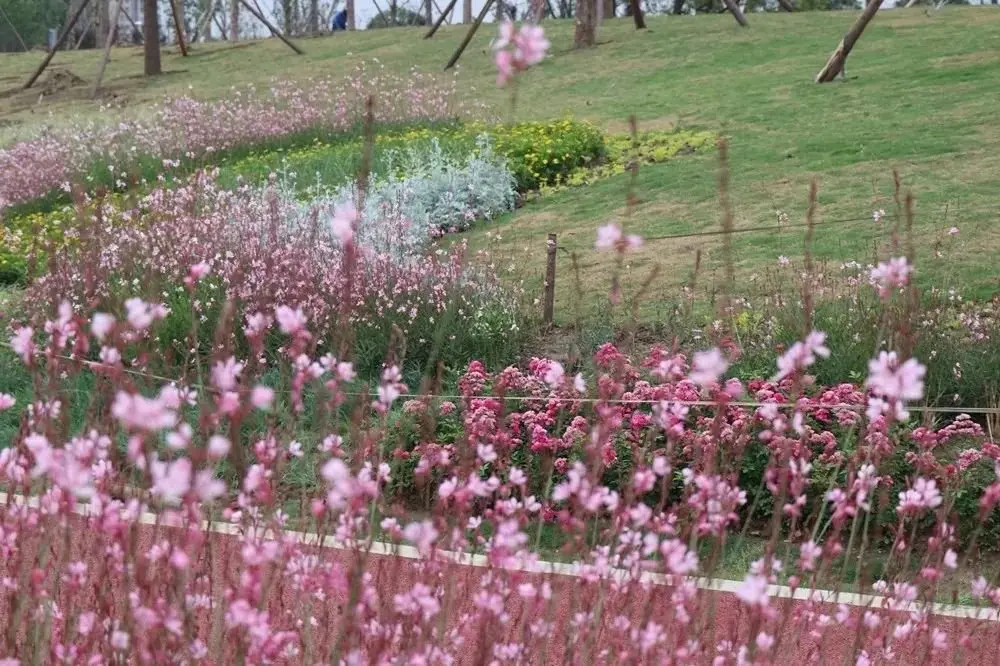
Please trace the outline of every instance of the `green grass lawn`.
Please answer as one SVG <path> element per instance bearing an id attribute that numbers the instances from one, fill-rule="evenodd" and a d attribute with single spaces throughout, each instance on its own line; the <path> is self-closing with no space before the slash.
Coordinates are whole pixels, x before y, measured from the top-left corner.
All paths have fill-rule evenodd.
<path id="1" fill-rule="evenodd" d="M 548 60 L 520 80 L 513 111 L 506 91 L 494 88 L 494 70 L 487 50 L 493 29 L 483 29 L 464 55 L 458 75 L 463 97 L 487 100 L 508 119 L 548 118 L 568 114 L 623 132 L 632 113 L 643 128 L 704 128 L 729 138 L 732 193 L 737 228 L 775 224 L 778 209 L 798 223 L 804 215 L 809 180 L 818 179 L 820 210 L 814 253 L 821 262 L 870 261 L 889 234 L 868 220 L 835 224 L 835 220 L 866 218 L 877 208 L 893 211 L 893 168 L 916 197 L 918 267 L 924 283 L 958 287 L 980 299 L 1000 290 L 990 248 L 1000 247 L 995 192 L 1000 166 L 1000 125 L 997 121 L 996 95 L 1000 81 L 1000 11 L 987 7 L 950 7 L 928 14 L 924 8 L 884 11 L 877 16 L 847 62 L 847 80 L 819 86 L 812 79 L 856 15 L 853 11 L 752 15 L 750 30 L 741 30 L 729 16 L 653 17 L 648 31 L 636 32 L 627 18 L 605 23 L 596 50 L 573 52 L 571 22 L 546 22 L 553 45 Z M 577 250 L 582 297 L 572 288 L 570 254 L 560 253 L 556 317 L 567 321 L 577 304 L 599 318 L 612 258 L 593 252 L 594 229 L 612 218 L 649 237 L 719 229 L 716 154 L 705 154 L 643 168 L 635 184 L 640 202 L 625 220 L 626 176 L 542 197 L 496 225 L 503 251 L 516 258 L 526 278 L 541 282 L 546 234 L 556 232 L 563 247 Z M 165 94 L 188 92 L 213 98 L 242 83 L 343 73 L 363 59 L 376 58 L 388 68 L 439 70 L 465 29 L 456 25 L 425 41 L 418 29 L 393 29 L 300 40 L 308 55 L 298 58 L 277 41 L 197 46 L 189 59 L 166 55 L 163 76 L 149 83 L 141 78 L 142 56 L 138 49 L 117 50 L 107 73 L 110 91 L 133 112 Z M 625 289 L 634 288 L 656 264 L 660 268 L 643 315 L 653 319 L 688 277 L 700 250 L 702 257 L 701 285 L 711 285 L 720 265 L 718 236 L 649 241 L 629 262 Z M 38 93 L 19 93 L 0 100 L 11 135 L 51 119 L 55 122 L 97 114 L 97 103 L 84 99 L 88 84 L 38 100 Z M 738 281 L 775 266 L 778 255 L 801 261 L 803 232 L 794 230 L 739 234 L 734 244 Z M 38 63 L 38 54 L 0 56 L 0 86 L 13 87 Z M 89 82 L 97 68 L 97 52 L 59 54 L 55 62 Z M 474 247 L 487 244 L 485 229 L 470 235 Z M 943 236 L 952 224 L 962 231 L 956 239 Z M 934 258 L 935 243 L 944 237 L 942 258 Z"/>

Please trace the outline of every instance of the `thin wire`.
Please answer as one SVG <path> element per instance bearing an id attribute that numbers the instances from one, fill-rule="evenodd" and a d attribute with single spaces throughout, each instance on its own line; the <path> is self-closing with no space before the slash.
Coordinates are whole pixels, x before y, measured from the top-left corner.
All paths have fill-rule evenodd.
<path id="1" fill-rule="evenodd" d="M 461 401 L 469 399 L 487 399 L 505 402 L 541 401 L 549 403 L 645 405 L 657 405 L 664 404 L 691 407 L 733 407 L 751 409 L 766 407 L 770 409 L 794 409 L 799 411 L 834 410 L 843 410 L 859 412 L 866 409 L 865 405 L 846 403 L 799 405 L 795 403 L 766 403 L 754 401 L 735 401 L 723 402 L 703 400 L 570 397 L 548 396 L 468 396 L 456 394 L 400 393 L 399 398 L 414 400 L 446 400 Z M 952 413 L 963 414 L 1000 415 L 1000 407 L 938 406 L 908 406 L 906 410 L 919 413 Z M 155 380 L 173 385 L 180 385 L 211 393 L 220 393 L 220 389 L 195 383 L 189 384 L 180 380 L 122 367 L 122 371 L 128 374 Z M 89 368 L 108 368 L 107 364 L 54 353 L 52 357 L 81 364 Z M 340 391 L 343 396 L 372 398 L 372 392 Z M 9 343 L 0 342 L 0 346 L 11 348 Z M 291 391 L 281 391 L 281 395 L 290 395 Z"/>

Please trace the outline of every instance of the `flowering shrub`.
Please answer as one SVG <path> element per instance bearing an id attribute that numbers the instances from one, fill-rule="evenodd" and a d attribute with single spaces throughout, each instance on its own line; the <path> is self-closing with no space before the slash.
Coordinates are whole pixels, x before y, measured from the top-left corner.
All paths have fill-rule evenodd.
<path id="1" fill-rule="evenodd" d="M 970 418 L 912 431 L 898 410 L 871 410 L 878 400 L 896 401 L 903 410 L 923 392 L 920 364 L 884 356 L 873 362 L 868 392 L 850 385 L 814 392 L 806 381 L 812 364 L 837 351 L 815 332 L 780 358 L 775 379 L 744 383 L 726 377 L 731 355 L 716 348 L 686 357 L 657 350 L 638 365 L 608 344 L 597 351 L 593 375 L 574 374 L 548 358 L 494 374 L 471 362 L 452 396 L 413 396 L 391 359 L 371 391 L 359 384 L 352 364 L 320 350 L 321 333 L 293 301 L 250 316 L 243 323 L 244 344 L 220 328 L 202 384 L 162 384 L 130 360 L 151 349 L 170 313 L 147 301 L 132 297 L 119 307 L 83 317 L 67 305 L 37 330 L 15 329 L 10 345 L 37 380 L 28 405 L 0 397 L 4 409 L 22 409 L 23 426 L 0 460 L 8 495 L 1 513 L 7 658 L 75 654 L 81 660 L 238 663 L 449 663 L 477 655 L 487 664 L 527 662 L 774 664 L 790 658 L 868 664 L 878 660 L 962 662 L 983 655 L 983 620 L 958 621 L 936 614 L 935 599 L 961 594 L 995 618 L 1000 594 L 985 576 L 971 570 L 971 585 L 955 573 L 965 560 L 953 513 L 971 469 L 993 475 L 977 502 L 977 523 L 989 521 L 1000 498 L 1000 482 L 990 469 L 1000 450 Z M 727 541 L 740 539 L 747 525 L 765 534 L 762 552 L 730 586 L 711 583 Z M 760 491 L 746 486 L 739 465 L 752 446 L 768 458 Z M 386 425 L 397 406 L 419 434 L 413 447 L 400 447 Z M 559 534 L 560 567 L 539 562 L 542 530 Z M 843 591 L 846 563 L 859 566 L 854 586 L 877 597 L 830 597 L 820 590 Z M 59 386 L 82 372 L 99 376 L 92 393 L 64 393 Z M 267 337 L 280 337 L 275 385 L 264 380 Z M 84 428 L 67 435 L 65 417 L 81 399 L 88 414 Z M 908 478 L 886 478 L 886 463 L 907 448 Z M 210 279 L 214 268 L 200 262 L 188 267 L 186 290 Z M 393 491 L 408 464 L 414 481 L 410 507 Z M 287 478 L 307 464 L 316 483 L 294 493 Z M 885 540 L 888 560 L 879 573 L 867 569 L 868 554 Z M 451 442 L 436 436 L 438 420 L 454 423 Z M 761 497 L 772 499 L 772 520 L 757 517 Z M 99 348 L 99 361 L 80 363 Z M 976 552 L 975 531 L 965 551 Z"/>
<path id="2" fill-rule="evenodd" d="M 66 301 L 77 311 L 85 307 L 117 307 L 142 286 L 142 296 L 150 302 L 165 304 L 170 312 L 159 341 L 173 352 L 157 354 L 162 361 L 190 356 L 190 325 L 197 322 L 208 351 L 215 325 L 258 312 L 270 312 L 279 303 L 292 301 L 308 317 L 323 344 L 332 350 L 356 337 L 364 357 L 357 360 L 361 369 L 376 371 L 394 336 L 405 336 L 407 367 L 419 367 L 430 359 L 461 359 L 476 351 L 502 358 L 520 340 L 519 293 L 500 285 L 496 276 L 467 258 L 464 243 L 445 249 L 428 246 L 426 253 L 404 243 L 406 220 L 357 217 L 356 213 L 321 202 L 307 207 L 282 197 L 275 186 L 261 192 L 247 186 L 232 192 L 219 189 L 209 174 L 203 174 L 179 187 L 154 190 L 135 205 L 120 210 L 110 200 L 72 229 L 73 244 L 50 257 L 50 271 L 31 283 L 25 302 L 36 325 L 52 310 L 48 304 Z M 191 266 L 205 262 L 211 277 L 198 282 L 196 291 L 183 286 Z M 368 231 L 378 227 L 385 236 Z"/>
<path id="3" fill-rule="evenodd" d="M 236 90 L 230 98 L 209 102 L 184 97 L 163 102 L 148 118 L 101 124 L 83 124 L 67 129 L 54 129 L 0 150 L 0 171 L 5 175 L 0 185 L 0 212 L 8 205 L 31 201 L 84 178 L 87 188 L 103 183 L 120 190 L 132 183 L 138 173 L 150 179 L 163 170 L 167 160 L 174 168 L 245 145 L 323 131 L 344 131 L 360 122 L 366 112 L 366 103 L 370 98 L 375 119 L 383 123 L 447 119 L 480 112 L 455 102 L 455 83 L 412 71 L 404 76 L 387 73 L 382 66 L 361 66 L 346 79 L 326 78 L 298 84 L 287 81 L 275 81 L 267 91 Z"/>

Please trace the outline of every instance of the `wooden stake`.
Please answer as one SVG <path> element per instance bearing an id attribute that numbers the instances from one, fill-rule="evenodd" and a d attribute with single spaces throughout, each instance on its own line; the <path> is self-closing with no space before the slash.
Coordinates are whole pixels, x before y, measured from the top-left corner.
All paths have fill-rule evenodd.
<path id="1" fill-rule="evenodd" d="M 444 67 L 446 71 L 455 65 L 470 42 L 478 29 L 484 20 L 490 8 L 493 4 L 495 0 L 486 0 L 480 13 L 463 40 L 455 52 Z"/>
<path id="2" fill-rule="evenodd" d="M 70 19 L 54 46 L 49 52 L 41 64 L 24 85 L 22 89 L 30 89 L 50 63 L 59 49 L 66 41 L 72 29 L 76 24 L 91 0 L 83 0 Z"/>
<path id="3" fill-rule="evenodd" d="M 123 6 L 125 0 L 112 0 L 116 3 L 116 8 L 114 12 L 114 20 L 111 24 L 111 28 L 108 32 L 104 52 L 97 76 L 92 91 L 92 97 L 96 98 L 101 86 L 113 43 Z"/>
<path id="4" fill-rule="evenodd" d="M 547 263 L 544 290 L 543 317 L 543 323 L 547 326 L 553 325 L 554 313 L 555 283 L 556 278 L 557 238 L 556 234 L 549 233 L 547 241 Z"/>
<path id="5" fill-rule="evenodd" d="M 188 52 L 183 33 L 183 25 L 178 14 L 178 9 L 176 0 L 170 0 L 170 5 L 174 22 L 177 41 L 183 58 L 188 56 Z"/>
<path id="6" fill-rule="evenodd" d="M 267 27 L 271 33 L 282 41 L 298 55 L 304 55 L 305 53 L 274 26 L 261 14 L 254 9 L 246 0 L 238 0 L 241 5 L 250 12 L 253 16 Z"/>
<path id="7" fill-rule="evenodd" d="M 867 26 L 879 9 L 883 0 L 871 0 L 856 22 L 844 37 L 823 68 L 816 76 L 816 83 L 832 82 L 843 69 L 845 61 L 853 47 Z"/>
<path id="8" fill-rule="evenodd" d="M 452 11 L 458 0 L 450 0 L 444 11 L 440 13 L 438 20 L 433 25 L 423 38 L 428 39 L 432 37 L 444 22 L 450 11 Z"/>
<path id="9" fill-rule="evenodd" d="M 750 27 L 745 16 L 734 0 L 723 0 L 726 7 L 733 15 L 737 22 L 743 27 Z"/>

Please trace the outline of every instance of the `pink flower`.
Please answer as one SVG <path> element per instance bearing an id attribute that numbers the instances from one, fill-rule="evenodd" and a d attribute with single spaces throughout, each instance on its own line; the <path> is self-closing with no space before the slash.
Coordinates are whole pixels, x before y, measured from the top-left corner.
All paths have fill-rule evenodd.
<path id="1" fill-rule="evenodd" d="M 239 375 L 243 368 L 243 364 L 236 361 L 234 357 L 229 357 L 228 359 L 216 362 L 212 368 L 212 381 L 214 386 L 221 391 L 233 391 L 237 385 Z"/>
<path id="2" fill-rule="evenodd" d="M 894 289 L 904 287 L 908 282 L 913 269 L 905 257 L 897 257 L 881 263 L 871 271 L 870 278 L 871 282 L 877 289 L 881 298 L 885 299 L 889 297 Z"/>
<path id="3" fill-rule="evenodd" d="M 197 282 L 204 278 L 211 272 L 211 268 L 207 262 L 202 261 L 192 266 L 189 270 L 188 276 L 184 280 L 184 284 L 190 288 Z"/>
<path id="4" fill-rule="evenodd" d="M 201 470 L 195 475 L 194 489 L 200 500 L 206 502 L 210 502 L 224 494 L 226 490 L 226 486 L 224 482 L 216 478 L 211 470 Z"/>
<path id="5" fill-rule="evenodd" d="M 493 50 L 499 50 L 504 48 L 511 44 L 514 38 L 516 32 L 516 28 L 513 22 L 509 20 L 505 20 L 500 24 L 498 32 L 499 35 L 493 46 Z"/>
<path id="6" fill-rule="evenodd" d="M 9 394 L 4 393 L 0 393 L 0 411 L 4 411 L 13 407 L 16 403 L 16 399 Z"/>
<path id="7" fill-rule="evenodd" d="M 951 236 L 954 236 L 959 234 L 959 229 L 960 228 L 952 226 L 954 227 L 950 227 L 947 233 Z"/>
<path id="8" fill-rule="evenodd" d="M 415 544 L 421 555 L 426 557 L 437 539 L 439 534 L 430 520 L 422 520 L 424 521 L 410 523 L 403 529 L 403 537 L 408 541 Z"/>
<path id="9" fill-rule="evenodd" d="M 544 376 L 544 381 L 553 389 L 560 387 L 565 382 L 565 372 L 562 364 L 556 361 L 550 361 Z"/>
<path id="10" fill-rule="evenodd" d="M 752 574 L 748 574 L 745 579 L 737 588 L 735 592 L 736 596 L 747 605 L 752 606 L 764 607 L 768 605 L 768 582 L 766 577 L 762 575 Z"/>
<path id="11" fill-rule="evenodd" d="M 103 341 L 113 328 L 115 323 L 115 319 L 112 315 L 104 313 L 95 313 L 92 319 L 91 326 L 91 332 L 98 341 Z"/>
<path id="12" fill-rule="evenodd" d="M 252 389 L 250 399 L 252 404 L 256 409 L 263 410 L 269 409 L 273 402 L 274 398 L 274 392 L 271 388 L 261 385 L 257 385 Z"/>
<path id="13" fill-rule="evenodd" d="M 716 383 L 729 366 L 717 347 L 710 350 L 695 353 L 689 378 L 693 382 L 703 387 L 708 387 Z"/>
<path id="14" fill-rule="evenodd" d="M 789 265 L 790 261 L 788 257 L 783 255 L 778 257 L 778 261 L 779 265 L 784 266 L 785 266 Z"/>
<path id="15" fill-rule="evenodd" d="M 948 568 L 953 570 L 957 568 L 958 564 L 958 557 L 956 552 L 952 549 L 948 549 L 945 554 L 943 560 L 944 565 Z"/>
<path id="16" fill-rule="evenodd" d="M 349 362 L 339 362 L 337 365 L 337 375 L 340 380 L 346 382 L 352 381 L 357 376 L 353 368 L 353 364 Z"/>
<path id="17" fill-rule="evenodd" d="M 355 225 L 359 219 L 359 214 L 353 203 L 346 203 L 335 207 L 334 214 L 331 224 L 331 230 L 333 234 L 343 245 L 347 245 L 352 242 L 354 234 Z"/>
<path id="18" fill-rule="evenodd" d="M 220 460 L 228 454 L 231 445 L 228 439 L 219 435 L 213 435 L 209 440 L 207 449 L 208 457 L 212 460 Z"/>
<path id="19" fill-rule="evenodd" d="M 544 29 L 539 25 L 528 24 L 522 26 L 518 34 L 515 38 L 515 59 L 523 63 L 525 69 L 535 65 L 543 60 L 550 45 L 544 34 Z"/>
<path id="20" fill-rule="evenodd" d="M 177 421 L 177 415 L 166 403 L 161 397 L 149 399 L 141 395 L 134 395 L 119 391 L 116 396 L 111 409 L 113 416 L 129 429 L 150 432 L 155 432 L 174 427 Z"/>
<path id="21" fill-rule="evenodd" d="M 21 327 L 15 331 L 15 333 L 10 340 L 10 345 L 12 349 L 21 359 L 26 364 L 30 364 L 34 353 L 33 330 L 31 327 Z"/>
<path id="22" fill-rule="evenodd" d="M 127 312 L 127 318 L 131 326 L 137 330 L 143 330 L 149 327 L 155 320 L 165 318 L 169 311 L 162 305 L 156 305 L 145 302 L 138 298 L 131 298 L 125 301 L 125 305 Z"/>
<path id="23" fill-rule="evenodd" d="M 619 226 L 613 222 L 605 225 L 600 226 L 597 231 L 597 240 L 595 244 L 596 249 L 600 250 L 613 249 L 622 240 L 622 232 Z"/>
<path id="24" fill-rule="evenodd" d="M 876 398 L 869 401 L 869 418 L 881 411 L 885 413 L 891 412 L 898 420 L 904 420 L 909 416 L 905 411 L 905 402 L 918 400 L 923 397 L 924 389 L 923 379 L 927 369 L 915 359 L 910 359 L 900 364 L 896 352 L 881 351 L 877 358 L 869 361 L 869 376 L 864 384 Z"/>
<path id="25" fill-rule="evenodd" d="M 294 309 L 284 305 L 280 305 L 275 310 L 275 318 L 282 333 L 289 335 L 295 335 L 303 331 L 308 320 L 300 308 Z"/>
<path id="26" fill-rule="evenodd" d="M 153 460 L 150 467 L 150 472 L 153 483 L 151 489 L 152 494 L 160 498 L 165 504 L 172 505 L 180 504 L 181 499 L 191 490 L 192 472 L 191 460 L 185 458 L 181 458 L 168 464 L 158 460 Z"/>
<path id="27" fill-rule="evenodd" d="M 502 87 L 508 83 L 515 75 L 514 60 L 513 54 L 507 50 L 499 50 L 494 55 L 494 62 L 497 68 L 497 85 Z"/>
<path id="28" fill-rule="evenodd" d="M 896 511 L 902 516 L 916 516 L 921 514 L 925 511 L 940 506 L 942 499 L 935 480 L 921 477 L 916 480 L 911 488 L 899 493 L 900 503 Z"/>
<path id="29" fill-rule="evenodd" d="M 795 373 L 803 371 L 814 363 L 817 356 L 824 358 L 829 357 L 830 351 L 825 345 L 826 334 L 819 331 L 812 331 L 804 341 L 794 343 L 777 361 L 778 372 L 772 380 L 776 382 Z"/>

